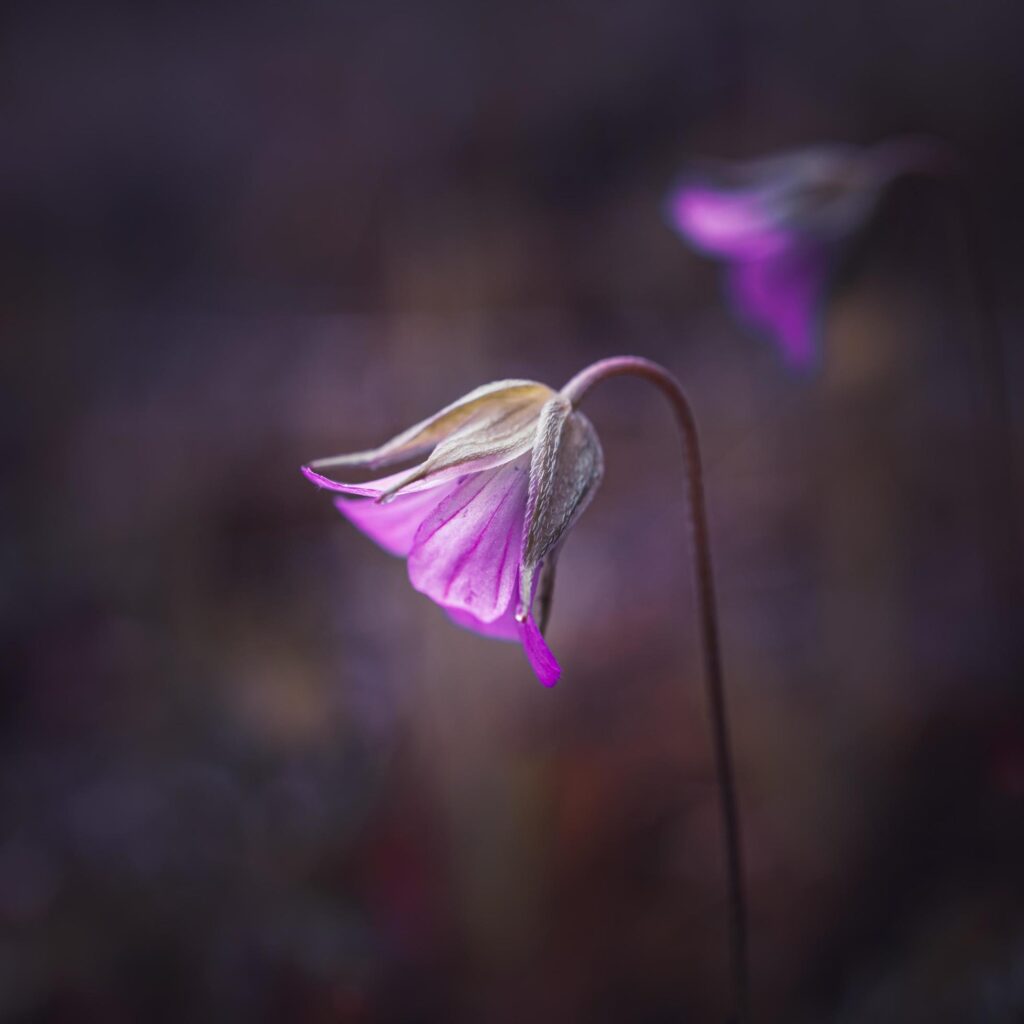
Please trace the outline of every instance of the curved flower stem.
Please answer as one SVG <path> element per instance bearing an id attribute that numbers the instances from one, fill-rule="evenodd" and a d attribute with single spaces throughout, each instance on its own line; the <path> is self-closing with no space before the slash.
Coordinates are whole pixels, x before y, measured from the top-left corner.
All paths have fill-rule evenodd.
<path id="1" fill-rule="evenodd" d="M 737 1023 L 744 1024 L 749 1018 L 749 979 L 746 905 L 739 816 L 734 773 L 729 736 L 703 481 L 697 427 L 691 408 L 679 383 L 669 371 L 657 364 L 639 357 L 616 357 L 597 362 L 581 371 L 561 391 L 576 407 L 595 383 L 610 377 L 627 375 L 639 377 L 655 385 L 667 398 L 671 404 L 683 437 L 689 487 L 688 494 L 699 621 L 703 640 L 704 665 L 715 761 L 719 782 L 722 823 L 726 850 L 729 906 L 729 931 Z"/>

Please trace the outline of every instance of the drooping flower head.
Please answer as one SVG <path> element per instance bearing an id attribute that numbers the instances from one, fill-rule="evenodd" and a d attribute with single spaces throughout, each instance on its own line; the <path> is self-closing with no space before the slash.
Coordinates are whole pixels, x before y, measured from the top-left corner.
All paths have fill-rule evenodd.
<path id="1" fill-rule="evenodd" d="M 411 585 L 438 603 L 457 624 L 483 635 L 521 642 L 534 671 L 544 685 L 554 685 L 561 672 L 543 637 L 558 550 L 565 535 L 590 500 L 603 474 L 603 453 L 592 425 L 566 398 L 541 383 L 507 379 L 477 389 L 374 450 L 318 460 L 302 470 L 318 486 L 343 494 L 334 502 L 343 515 L 390 553 L 406 558 Z M 416 460 L 423 460 L 409 469 L 363 483 L 341 483 L 321 471 L 348 468 L 378 469 Z"/>
<path id="2" fill-rule="evenodd" d="M 868 221 L 887 185 L 903 173 L 942 169 L 951 159 L 938 144 L 925 140 L 901 139 L 866 148 L 844 145 L 823 145 L 740 163 L 710 162 L 694 167 L 674 188 L 668 199 L 668 215 L 675 228 L 695 249 L 729 263 L 728 283 L 734 305 L 745 320 L 775 337 L 789 363 L 805 367 L 814 360 L 829 281 L 846 242 Z"/>

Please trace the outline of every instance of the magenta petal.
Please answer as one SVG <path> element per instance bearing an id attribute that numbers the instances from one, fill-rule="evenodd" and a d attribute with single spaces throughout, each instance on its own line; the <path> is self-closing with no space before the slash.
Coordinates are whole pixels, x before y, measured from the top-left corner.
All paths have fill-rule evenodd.
<path id="1" fill-rule="evenodd" d="M 828 267 L 828 258 L 820 247 L 809 245 L 795 245 L 778 254 L 761 259 L 736 262 L 731 268 L 730 283 L 735 303 L 749 322 L 768 331 L 775 337 L 789 362 L 795 365 L 806 366 L 815 359 L 820 310 Z"/>
<path id="2" fill-rule="evenodd" d="M 513 605 L 510 601 L 509 607 L 503 615 L 491 622 L 483 622 L 464 609 L 452 608 L 446 609 L 446 613 L 456 625 L 486 637 L 515 642 L 521 642 L 521 633 L 520 626 L 514 618 Z"/>
<path id="3" fill-rule="evenodd" d="M 408 555 L 416 532 L 423 520 L 451 491 L 453 484 L 434 481 L 421 481 L 410 486 L 388 502 L 379 504 L 372 499 L 377 498 L 407 473 L 399 473 L 360 484 L 342 483 L 321 475 L 309 467 L 303 467 L 302 471 L 306 477 L 319 486 L 332 491 L 358 496 L 354 498 L 339 498 L 334 502 L 341 513 L 388 552 L 401 556 Z"/>
<path id="4" fill-rule="evenodd" d="M 698 249 L 710 255 L 751 259 L 760 259 L 779 251 L 789 243 L 791 235 L 778 225 L 777 220 L 767 210 L 763 199 L 755 192 L 727 191 L 687 184 L 676 190 L 669 198 L 668 213 L 676 229 Z"/>
<path id="5" fill-rule="evenodd" d="M 542 684 L 549 687 L 558 682 L 561 674 L 560 667 L 546 643 L 532 615 L 523 623 L 517 622 L 514 617 L 512 603 L 506 612 L 493 622 L 483 622 L 461 609 L 447 609 L 447 613 L 453 622 L 462 627 L 487 637 L 520 642 L 535 673 Z"/>
<path id="6" fill-rule="evenodd" d="M 412 548 L 416 532 L 424 520 L 452 490 L 452 485 L 407 493 L 403 492 L 387 503 L 378 503 L 369 498 L 336 498 L 335 504 L 339 511 L 351 522 L 390 553 L 399 556 L 407 556 Z"/>
<path id="7" fill-rule="evenodd" d="M 515 618 L 529 478 L 530 454 L 498 467 L 464 475 L 456 480 L 417 481 L 385 504 L 370 500 L 386 491 L 403 473 L 361 484 L 347 484 L 334 481 L 305 466 L 302 472 L 318 486 L 357 497 L 335 499 L 338 510 L 385 549 L 397 555 L 407 555 L 410 579 L 414 587 L 440 604 L 455 623 L 487 637 L 520 642 L 539 680 L 547 687 L 557 683 L 561 671 L 531 615 L 521 624 Z"/>
<path id="8" fill-rule="evenodd" d="M 550 687 L 557 683 L 561 675 L 561 668 L 546 643 L 531 613 L 519 627 L 524 650 L 534 671 L 542 685 Z"/>
<path id="9" fill-rule="evenodd" d="M 520 561 L 528 482 L 528 460 L 521 460 L 462 479 L 424 521 L 416 535 L 408 560 L 409 576 L 413 586 L 447 609 L 461 609 L 483 623 L 492 623 L 506 612 L 512 599 Z"/>

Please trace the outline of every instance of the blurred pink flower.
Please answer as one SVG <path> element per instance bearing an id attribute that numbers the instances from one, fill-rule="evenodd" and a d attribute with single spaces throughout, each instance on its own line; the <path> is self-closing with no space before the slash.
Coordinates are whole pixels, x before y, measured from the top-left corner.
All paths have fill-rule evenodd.
<path id="1" fill-rule="evenodd" d="M 453 622 L 483 635 L 520 642 L 541 683 L 553 686 L 561 672 L 541 633 L 548 613 L 555 561 L 561 541 L 592 496 L 603 475 L 603 455 L 593 426 L 564 397 L 540 383 L 513 380 L 484 385 L 374 450 L 319 460 L 303 468 L 304 475 L 321 487 L 355 497 L 339 497 L 335 503 L 343 515 L 390 553 L 406 558 L 411 585 L 443 607 Z M 325 476 L 319 471 L 338 467 L 374 469 L 427 456 L 414 468 L 363 483 L 342 483 Z M 533 615 L 536 597 L 540 626 Z"/>
<path id="2" fill-rule="evenodd" d="M 815 360 L 829 281 L 845 243 L 868 221 L 887 185 L 898 176 L 911 172 L 943 169 L 952 159 L 938 143 L 908 137 L 869 147 L 823 145 L 741 163 L 715 162 L 696 167 L 679 182 L 668 199 L 668 214 L 676 230 L 697 250 L 729 262 L 729 287 L 734 305 L 743 319 L 775 337 L 789 363 L 805 367 Z"/>

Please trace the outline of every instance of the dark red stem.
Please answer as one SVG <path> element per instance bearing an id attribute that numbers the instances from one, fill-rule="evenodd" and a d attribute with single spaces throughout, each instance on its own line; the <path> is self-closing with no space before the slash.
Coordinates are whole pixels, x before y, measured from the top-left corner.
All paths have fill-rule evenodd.
<path id="1" fill-rule="evenodd" d="M 749 1020 L 749 981 L 747 919 L 740 822 L 727 714 L 702 471 L 697 427 L 690 405 L 678 381 L 667 369 L 640 357 L 615 357 L 594 363 L 575 376 L 561 391 L 576 407 L 593 385 L 606 378 L 626 375 L 639 377 L 655 385 L 670 401 L 683 437 L 686 466 L 695 582 L 714 755 L 719 784 L 722 823 L 726 853 L 731 963 L 735 990 L 736 1022 L 744 1024 Z"/>

